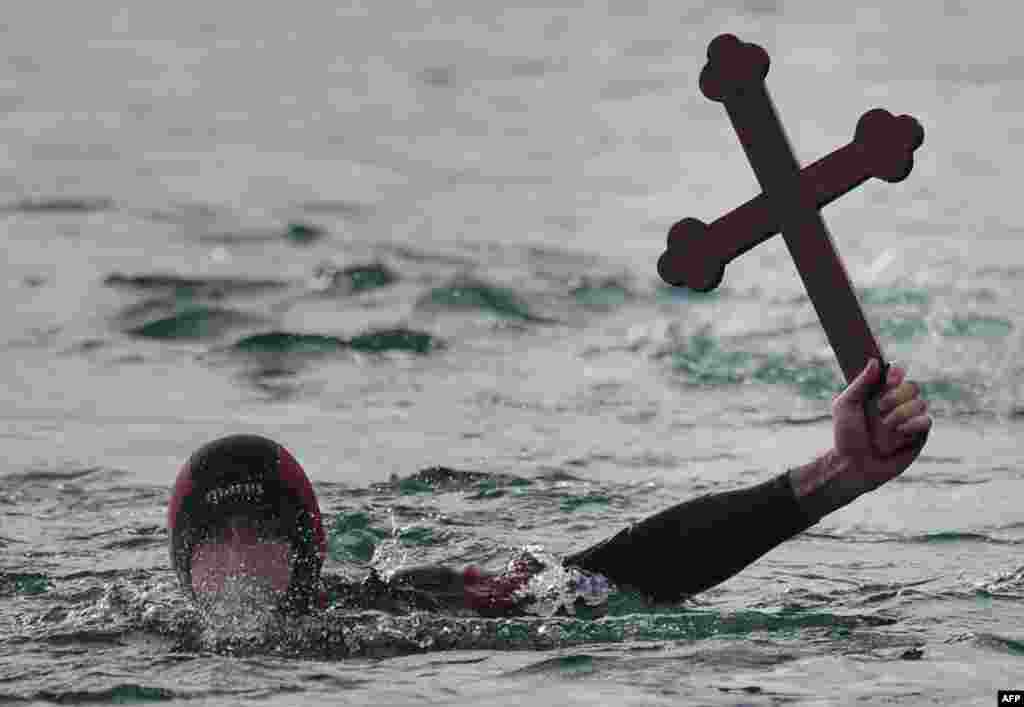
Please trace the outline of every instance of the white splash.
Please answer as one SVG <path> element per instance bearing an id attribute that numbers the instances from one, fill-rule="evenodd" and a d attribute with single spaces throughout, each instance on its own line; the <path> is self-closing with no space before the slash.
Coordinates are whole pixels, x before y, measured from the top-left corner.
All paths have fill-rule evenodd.
<path id="1" fill-rule="evenodd" d="M 533 600 L 526 608 L 529 613 L 539 616 L 552 616 L 563 613 L 573 616 L 579 601 L 589 607 L 598 607 L 606 604 L 614 589 L 610 582 L 601 575 L 589 573 L 575 568 L 564 567 L 559 559 L 538 545 L 525 546 L 515 561 L 532 560 L 541 564 L 543 568 L 532 576 L 526 586 L 520 592 Z"/>
<path id="2" fill-rule="evenodd" d="M 218 591 L 205 593 L 197 598 L 197 603 L 208 637 L 215 641 L 240 638 L 258 638 L 265 634 L 269 628 L 276 624 L 276 609 L 282 593 L 273 589 L 268 579 L 256 576 L 232 575 L 224 579 L 223 587 Z"/>

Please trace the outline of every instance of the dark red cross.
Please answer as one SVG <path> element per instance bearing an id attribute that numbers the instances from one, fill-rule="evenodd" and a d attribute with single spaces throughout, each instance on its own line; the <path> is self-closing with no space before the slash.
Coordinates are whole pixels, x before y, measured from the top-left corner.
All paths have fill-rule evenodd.
<path id="1" fill-rule="evenodd" d="M 702 93 L 711 100 L 723 103 L 761 187 L 763 193 L 708 225 L 692 217 L 681 220 L 669 230 L 667 251 L 658 259 L 658 273 L 666 283 L 702 291 L 714 289 L 723 279 L 725 265 L 734 258 L 781 231 L 796 266 L 845 377 L 849 383 L 863 370 L 870 358 L 886 361 L 865 317 L 844 266 L 819 209 L 873 177 L 896 183 L 906 178 L 913 168 L 913 152 L 923 143 L 924 131 L 916 119 L 906 115 L 896 117 L 879 107 L 867 112 L 858 120 L 853 141 L 801 170 L 764 83 L 771 60 L 763 48 L 724 33 L 710 43 L 699 83 Z"/>

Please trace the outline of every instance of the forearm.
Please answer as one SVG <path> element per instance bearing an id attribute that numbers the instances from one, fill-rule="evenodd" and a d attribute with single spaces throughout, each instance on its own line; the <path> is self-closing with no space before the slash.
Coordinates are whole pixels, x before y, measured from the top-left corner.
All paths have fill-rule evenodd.
<path id="1" fill-rule="evenodd" d="M 849 465 L 830 451 L 810 463 L 752 487 L 698 497 L 672 507 L 626 529 L 599 544 L 566 558 L 565 564 L 602 574 L 619 586 L 635 588 L 657 599 L 673 600 L 701 592 L 729 578 L 781 543 L 805 530 L 826 514 L 855 498 L 861 491 L 844 487 L 844 474 Z"/>
<path id="2" fill-rule="evenodd" d="M 832 449 L 807 464 L 790 470 L 788 476 L 795 498 L 806 516 L 815 523 L 829 513 L 848 504 L 868 490 L 864 484 L 863 475 L 854 467 L 854 463 L 838 454 Z"/>

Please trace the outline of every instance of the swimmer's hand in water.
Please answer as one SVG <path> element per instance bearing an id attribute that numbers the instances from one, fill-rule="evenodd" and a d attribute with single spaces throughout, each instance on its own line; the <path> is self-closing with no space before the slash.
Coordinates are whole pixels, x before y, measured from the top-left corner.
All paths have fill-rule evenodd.
<path id="1" fill-rule="evenodd" d="M 927 414 L 927 404 L 920 396 L 920 385 L 907 379 L 905 369 L 895 365 L 890 367 L 884 390 L 877 400 L 878 418 L 874 424 L 865 412 L 865 404 L 879 380 L 881 365 L 873 358 L 864 370 L 832 403 L 834 447 L 810 464 L 790 470 L 789 475 L 796 497 L 807 514 L 816 520 L 891 480 L 907 469 L 923 450 L 933 421 Z"/>
<path id="2" fill-rule="evenodd" d="M 502 616 L 515 613 L 523 598 L 520 593 L 535 570 L 521 563 L 514 563 L 507 571 L 501 574 L 491 574 L 471 564 L 461 571 L 441 566 L 421 566 L 398 569 L 391 577 L 388 583 L 392 589 L 417 593 L 434 602 L 438 608 L 452 610 L 467 609 L 484 616 Z"/>
<path id="3" fill-rule="evenodd" d="M 438 609 L 450 609 L 462 607 L 464 600 L 464 578 L 461 572 L 445 566 L 417 566 L 397 569 L 388 580 L 388 586 L 394 590 L 415 593 L 434 603 Z"/>

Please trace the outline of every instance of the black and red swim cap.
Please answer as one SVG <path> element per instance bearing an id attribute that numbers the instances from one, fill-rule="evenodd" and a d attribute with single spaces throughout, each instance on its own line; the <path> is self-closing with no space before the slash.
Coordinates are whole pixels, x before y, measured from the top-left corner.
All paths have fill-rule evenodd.
<path id="1" fill-rule="evenodd" d="M 302 611 L 320 603 L 320 573 L 326 551 L 326 541 L 317 500 L 311 484 L 299 464 L 285 448 L 269 439 L 255 435 L 233 435 L 205 444 L 192 455 L 178 473 L 168 507 L 168 525 L 170 537 L 170 558 L 182 588 L 189 597 L 196 598 L 190 572 L 194 548 L 215 535 L 226 519 L 241 516 L 252 521 L 254 525 L 273 527 L 277 535 L 288 540 L 292 549 L 292 570 L 284 607 Z"/>

